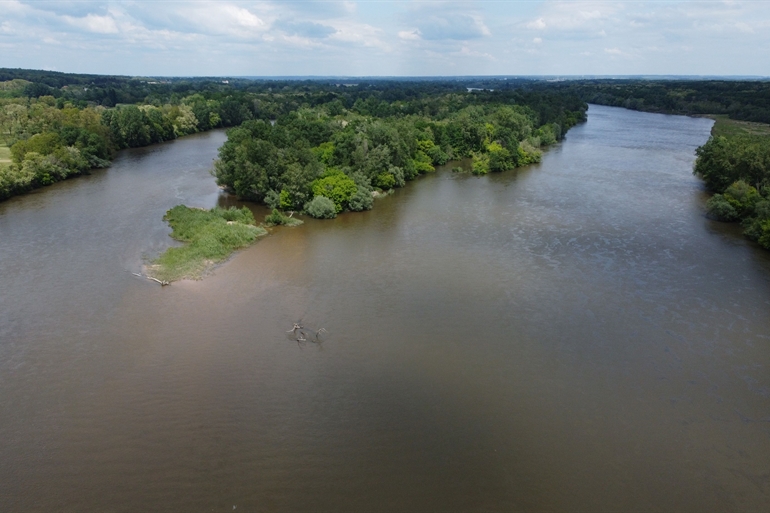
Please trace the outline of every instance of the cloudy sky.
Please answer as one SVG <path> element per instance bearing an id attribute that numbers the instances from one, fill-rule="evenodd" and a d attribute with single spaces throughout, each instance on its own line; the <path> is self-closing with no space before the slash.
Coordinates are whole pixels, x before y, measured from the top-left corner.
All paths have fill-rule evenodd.
<path id="1" fill-rule="evenodd" d="M 0 66 L 107 74 L 144 75 L 252 75 L 260 76 L 313 75 L 558 75 L 675 74 L 698 75 L 770 75 L 770 0 L 736 1 L 619 1 L 541 0 L 455 1 L 381 0 L 336 1 L 306 0 L 260 1 L 68 1 L 0 0 Z"/>

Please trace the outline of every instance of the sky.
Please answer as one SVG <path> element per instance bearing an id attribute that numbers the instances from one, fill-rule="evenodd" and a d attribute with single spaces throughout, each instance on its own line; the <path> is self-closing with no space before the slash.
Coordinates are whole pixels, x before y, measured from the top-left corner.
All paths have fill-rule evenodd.
<path id="1" fill-rule="evenodd" d="M 42 69 L 67 72 L 148 76 L 427 76 L 500 75 L 770 75 L 770 0 L 736 1 L 611 1 L 550 0 L 446 1 L 377 0 L 339 1 L 304 0 L 264 1 L 68 1 L 0 0 L 0 67 Z"/>

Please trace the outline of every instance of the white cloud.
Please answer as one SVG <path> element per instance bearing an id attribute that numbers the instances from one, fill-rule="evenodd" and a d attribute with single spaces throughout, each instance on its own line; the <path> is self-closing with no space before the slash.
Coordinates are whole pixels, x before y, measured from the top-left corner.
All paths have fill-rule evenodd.
<path id="1" fill-rule="evenodd" d="M 447 13 L 445 14 L 436 14 L 422 20 L 418 23 L 418 29 L 423 39 L 432 40 L 465 40 L 481 38 L 491 35 L 491 31 L 485 24 L 482 18 L 478 15 L 462 13 Z"/>
<path id="2" fill-rule="evenodd" d="M 224 9 L 239 25 L 248 28 L 260 28 L 265 26 L 265 22 L 257 16 L 246 9 L 231 5 L 227 5 Z"/>
<path id="3" fill-rule="evenodd" d="M 463 45 L 459 52 L 455 53 L 455 55 L 466 57 L 482 58 L 494 61 L 496 58 L 491 54 L 470 49 L 467 45 Z"/>
<path id="4" fill-rule="evenodd" d="M 546 29 L 547 25 L 542 17 L 541 17 L 526 24 L 527 28 L 538 30 Z"/>
<path id="5" fill-rule="evenodd" d="M 319 23 L 298 21 L 279 20 L 274 23 L 272 27 L 291 35 L 297 35 L 310 38 L 319 39 L 324 38 L 336 32 L 336 29 L 328 25 Z"/>
<path id="6" fill-rule="evenodd" d="M 59 2 L 0 0 L 0 41 L 4 66 L 34 68 L 61 61 L 74 67 L 62 71 L 144 74 L 389 74 L 446 74 L 449 68 L 472 74 L 635 74 L 672 73 L 717 74 L 721 73 L 770 75 L 770 13 L 765 2 L 697 2 L 593 0 L 546 0 L 539 3 L 454 0 L 450 1 L 368 2 L 305 0 L 298 2 L 249 0 L 148 2 L 116 0 L 94 1 L 63 0 Z"/>
<path id="7" fill-rule="evenodd" d="M 420 35 L 420 31 L 416 29 L 411 30 L 399 31 L 398 34 L 399 38 L 406 40 L 419 40 L 421 39 Z"/>
<path id="8" fill-rule="evenodd" d="M 378 48 L 386 51 L 390 50 L 390 46 L 386 42 L 382 40 L 383 31 L 376 27 L 366 24 L 347 21 L 338 21 L 333 24 L 337 31 L 330 35 L 328 39 L 345 43 L 353 43 L 367 47 Z"/>
<path id="9" fill-rule="evenodd" d="M 64 15 L 62 18 L 72 25 L 98 34 L 114 34 L 119 32 L 115 19 L 110 16 L 103 16 L 92 14 L 88 14 L 87 16 L 78 18 Z"/>

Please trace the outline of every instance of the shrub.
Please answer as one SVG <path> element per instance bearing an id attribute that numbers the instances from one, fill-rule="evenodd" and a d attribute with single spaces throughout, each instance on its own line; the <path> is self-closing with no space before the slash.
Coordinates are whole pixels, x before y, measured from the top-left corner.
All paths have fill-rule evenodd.
<path id="1" fill-rule="evenodd" d="M 356 192 L 358 187 L 354 181 L 342 172 L 337 170 L 330 170 L 321 178 L 314 181 L 311 188 L 314 196 L 322 196 L 334 202 L 336 214 L 348 207 L 349 201 Z"/>
<path id="2" fill-rule="evenodd" d="M 335 202 L 324 196 L 320 195 L 314 197 L 309 203 L 305 205 L 305 211 L 311 216 L 318 219 L 330 219 L 336 217 L 337 213 Z"/>
<path id="3" fill-rule="evenodd" d="M 266 226 L 275 226 L 279 225 L 288 226 L 295 226 L 303 224 L 301 220 L 290 217 L 285 215 L 277 209 L 273 209 L 271 214 L 267 215 L 264 222 Z"/>
<path id="4" fill-rule="evenodd" d="M 349 207 L 351 211 L 356 211 L 371 210 L 373 203 L 373 198 L 371 192 L 367 188 L 359 186 L 356 192 L 350 200 Z"/>
<path id="5" fill-rule="evenodd" d="M 541 162 L 542 154 L 532 142 L 537 142 L 539 145 L 539 141 L 531 141 L 522 141 L 517 148 L 517 163 L 521 166 L 533 163 Z"/>
<path id="6" fill-rule="evenodd" d="M 739 219 L 738 213 L 733 205 L 721 194 L 716 194 L 711 198 L 709 199 L 706 206 L 707 208 L 707 214 L 710 218 L 726 222 L 732 222 Z"/>
<path id="7" fill-rule="evenodd" d="M 744 233 L 748 238 L 757 242 L 763 247 L 770 250 L 770 218 L 753 218 L 748 220 L 744 221 L 745 225 Z"/>
<path id="8" fill-rule="evenodd" d="M 431 157 L 421 150 L 417 150 L 415 157 L 412 161 L 415 170 L 417 174 L 429 173 L 435 171 L 435 169 L 432 164 L 432 160 Z"/>
<path id="9" fill-rule="evenodd" d="M 474 153 L 472 160 L 472 174 L 477 175 L 485 175 L 489 172 L 490 168 L 490 160 L 487 154 Z"/>
<path id="10" fill-rule="evenodd" d="M 742 180 L 738 180 L 729 186 L 725 191 L 723 196 L 735 209 L 740 217 L 745 217 L 753 214 L 755 205 L 761 198 L 756 189 Z"/>
<path id="11" fill-rule="evenodd" d="M 395 182 L 395 187 L 402 187 L 405 185 L 406 177 L 405 171 L 400 167 L 394 166 L 390 166 L 388 172 L 393 175 Z"/>
<path id="12" fill-rule="evenodd" d="M 390 189 L 394 187 L 396 183 L 396 180 L 394 175 L 388 172 L 383 172 L 373 178 L 372 183 L 373 186 L 384 190 Z"/>
<path id="13" fill-rule="evenodd" d="M 280 207 L 280 195 L 276 191 L 271 189 L 265 194 L 264 201 L 267 206 L 274 210 Z"/>
<path id="14" fill-rule="evenodd" d="M 286 189 L 282 189 L 279 196 L 279 207 L 285 209 L 292 208 L 291 194 Z"/>
<path id="15" fill-rule="evenodd" d="M 248 208 L 244 207 L 238 210 L 235 206 L 228 209 L 223 209 L 219 207 L 216 207 L 211 210 L 212 214 L 221 217 L 227 221 L 234 222 L 238 222 L 244 224 L 255 224 L 255 219 L 252 212 Z"/>
<path id="16" fill-rule="evenodd" d="M 770 249 L 770 200 L 761 200 L 756 203 L 755 208 L 755 217 L 749 218 L 743 221 L 745 235 L 752 240 L 758 241 L 764 247 Z"/>
<path id="17" fill-rule="evenodd" d="M 268 226 L 283 225 L 285 219 L 289 219 L 285 216 L 278 210 L 274 208 L 271 213 L 266 216 L 264 222 Z"/>
<path id="18" fill-rule="evenodd" d="M 498 143 L 492 143 L 487 146 L 488 158 L 488 170 L 492 172 L 500 172 L 509 170 L 515 168 L 515 163 L 512 156 L 509 151 Z"/>

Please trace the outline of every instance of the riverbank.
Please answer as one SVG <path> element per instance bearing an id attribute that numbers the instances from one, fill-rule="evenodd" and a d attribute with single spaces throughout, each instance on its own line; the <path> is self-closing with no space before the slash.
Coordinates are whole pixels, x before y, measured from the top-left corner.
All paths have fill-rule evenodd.
<path id="1" fill-rule="evenodd" d="M 740 222 L 744 235 L 766 249 L 770 249 L 770 173 L 770 125 L 752 122 L 734 120 L 722 115 L 703 116 L 714 120 L 709 141 L 696 150 L 697 158 L 693 172 L 703 179 L 708 189 L 715 194 L 707 201 L 707 214 L 710 218 L 724 222 Z"/>

